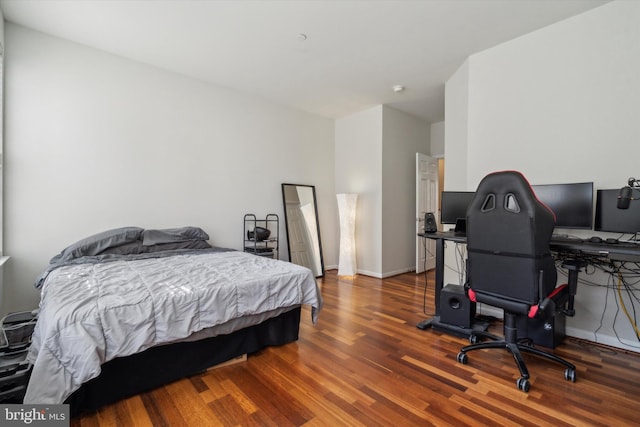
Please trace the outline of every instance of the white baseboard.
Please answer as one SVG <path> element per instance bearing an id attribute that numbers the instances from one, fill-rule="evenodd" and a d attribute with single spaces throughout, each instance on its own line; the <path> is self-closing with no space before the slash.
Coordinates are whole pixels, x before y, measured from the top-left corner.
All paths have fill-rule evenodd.
<path id="1" fill-rule="evenodd" d="M 402 269 L 390 272 L 384 273 L 383 272 L 382 278 L 392 277 L 393 276 L 406 273 L 409 272 L 415 271 L 415 268 L 406 268 Z"/>
<path id="2" fill-rule="evenodd" d="M 376 278 L 382 279 L 409 272 L 415 271 L 415 268 L 406 268 L 400 270 L 384 273 L 374 272 L 366 270 L 361 269 L 357 269 L 357 274 L 360 274 Z M 324 270 L 337 270 L 337 266 L 326 266 Z"/>
<path id="3" fill-rule="evenodd" d="M 366 270 L 358 269 L 356 274 L 360 274 L 376 278 L 382 279 L 384 277 L 379 273 Z"/>
<path id="4" fill-rule="evenodd" d="M 565 335 L 597 343 L 638 353 L 640 353 L 640 343 L 624 339 L 623 338 L 619 339 L 617 337 L 608 335 L 600 334 L 594 335 L 593 331 L 589 331 L 571 327 L 565 327 Z"/>

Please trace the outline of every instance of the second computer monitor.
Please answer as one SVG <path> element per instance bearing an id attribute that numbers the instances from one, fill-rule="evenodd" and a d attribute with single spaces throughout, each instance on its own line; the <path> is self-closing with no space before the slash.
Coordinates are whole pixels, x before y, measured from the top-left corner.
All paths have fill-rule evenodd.
<path id="1" fill-rule="evenodd" d="M 556 227 L 561 228 L 588 229 L 592 229 L 593 225 L 593 203 L 594 187 L 593 182 L 586 182 L 582 183 L 553 184 L 545 185 L 533 185 L 532 187 L 538 199 L 550 208 L 556 214 Z"/>
<path id="2" fill-rule="evenodd" d="M 595 230 L 606 232 L 615 232 L 633 234 L 640 232 L 640 200 L 632 200 L 628 209 L 617 209 L 619 189 L 597 190 L 595 222 Z"/>
<path id="3" fill-rule="evenodd" d="M 441 213 L 440 222 L 443 224 L 456 224 L 458 219 L 466 219 L 466 212 L 469 205 L 475 194 L 474 192 L 456 191 L 443 191 L 441 194 Z"/>

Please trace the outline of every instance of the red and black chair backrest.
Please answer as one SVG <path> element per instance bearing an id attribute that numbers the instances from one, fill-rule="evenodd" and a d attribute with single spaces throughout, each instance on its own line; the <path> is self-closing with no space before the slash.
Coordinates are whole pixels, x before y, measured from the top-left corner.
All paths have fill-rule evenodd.
<path id="1" fill-rule="evenodd" d="M 550 250 L 550 242 L 555 223 L 555 214 L 536 198 L 535 194 L 525 177 L 518 171 L 502 171 L 489 174 L 479 184 L 474 197 L 467 210 L 467 239 L 468 261 L 467 275 L 470 297 L 475 298 L 477 302 L 483 302 L 515 313 L 528 314 L 531 306 L 539 304 L 541 297 L 549 295 L 556 286 L 557 274 Z"/>

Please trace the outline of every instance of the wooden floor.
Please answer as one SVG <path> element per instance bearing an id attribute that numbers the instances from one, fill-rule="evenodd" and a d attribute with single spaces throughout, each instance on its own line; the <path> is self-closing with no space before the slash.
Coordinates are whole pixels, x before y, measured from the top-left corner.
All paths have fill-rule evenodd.
<path id="1" fill-rule="evenodd" d="M 360 276 L 353 280 L 338 281 L 334 271 L 329 271 L 320 283 L 325 303 L 317 325 L 311 325 L 309 309 L 304 308 L 299 341 L 284 346 L 271 348 L 250 356 L 247 361 L 207 372 L 134 397 L 72 421 L 72 426 L 245 426 L 249 425 L 296 426 L 427 426 L 432 425 L 605 426 L 640 425 L 640 355 L 569 338 L 554 351 L 577 364 L 577 382 L 564 381 L 564 367 L 525 354 L 531 374 L 531 390 L 527 394 L 516 389 L 516 380 L 519 375 L 512 358 L 506 351 L 486 350 L 470 353 L 468 365 L 458 363 L 455 356 L 467 340 L 430 330 L 421 331 L 414 325 L 427 316 L 423 311 L 425 276 L 409 273 L 383 280 Z M 433 279 L 429 275 L 426 312 L 433 311 Z"/>

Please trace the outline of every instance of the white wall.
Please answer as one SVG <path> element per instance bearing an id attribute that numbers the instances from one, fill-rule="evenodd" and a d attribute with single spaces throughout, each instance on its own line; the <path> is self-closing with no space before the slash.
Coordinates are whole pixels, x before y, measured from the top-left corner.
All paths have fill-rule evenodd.
<path id="1" fill-rule="evenodd" d="M 445 191 L 462 191 L 475 190 L 475 186 L 467 184 L 468 132 L 469 79 L 469 61 L 467 60 L 447 81 L 445 87 L 445 132 L 444 156 L 445 160 L 444 187 Z M 449 284 L 464 285 L 464 264 L 460 258 L 459 251 L 464 257 L 466 246 L 447 242 L 445 248 L 444 285 Z M 447 230 L 454 226 L 444 225 L 442 230 Z"/>
<path id="2" fill-rule="evenodd" d="M 387 106 L 383 106 L 382 177 L 382 276 L 387 277 L 415 269 L 416 255 L 416 152 L 430 155 L 430 123 Z"/>
<path id="3" fill-rule="evenodd" d="M 494 170 L 513 169 L 521 170 L 533 184 L 594 181 L 596 188 L 619 188 L 625 184 L 629 176 L 637 176 L 640 156 L 640 125 L 638 110 L 640 103 L 640 2 L 616 1 L 472 56 L 447 84 L 446 135 L 447 189 L 473 189 L 485 174 Z M 636 350 L 640 349 L 640 345 L 629 323 L 621 313 L 616 320 L 616 304 L 613 291 L 602 287 L 581 285 L 578 291 L 575 318 L 568 319 L 568 334 Z M 460 166 L 466 163 L 467 187 L 451 188 L 449 178 L 454 165 Z M 591 282 L 606 284 L 607 277 L 601 274 L 583 276 Z M 594 235 L 595 231 L 575 232 L 568 230 L 571 234 Z M 465 85 L 468 86 L 467 103 L 459 101 L 464 99 Z M 617 332 L 623 344 L 614 336 Z"/>
<path id="4" fill-rule="evenodd" d="M 358 200 L 356 218 L 356 260 L 358 272 L 370 275 L 380 275 L 382 268 L 382 134 L 383 107 L 380 105 L 335 121 L 335 193 L 358 193 Z M 338 212 L 334 202 L 336 223 Z"/>
<path id="5" fill-rule="evenodd" d="M 468 128 L 469 82 L 469 61 L 467 60 L 447 81 L 445 87 L 445 145 L 444 150 L 446 167 L 445 168 L 445 191 L 465 191 L 472 188 L 467 187 Z"/>
<path id="6" fill-rule="evenodd" d="M 40 295 L 31 285 L 53 255 L 75 240 L 109 228 L 130 225 L 155 228 L 199 225 L 210 233 L 212 244 L 239 249 L 242 245 L 242 220 L 244 213 L 284 215 L 280 184 L 284 182 L 316 185 L 324 257 L 327 264 L 337 264 L 334 177 L 334 121 L 279 106 L 254 97 L 210 85 L 7 23 L 6 28 L 5 89 L 6 99 L 5 132 L 5 254 L 12 256 L 7 266 L 4 312 L 37 307 Z M 284 223 L 281 227 L 282 259 L 287 257 Z"/>
<path id="7" fill-rule="evenodd" d="M 445 150 L 445 121 L 440 122 L 432 123 L 430 129 L 430 152 L 432 157 L 440 158 L 444 156 Z"/>
<path id="8" fill-rule="evenodd" d="M 359 194 L 356 227 L 357 263 L 358 273 L 378 277 L 386 277 L 415 269 L 415 152 L 429 153 L 430 127 L 429 123 L 387 106 L 380 105 L 335 121 L 335 178 L 336 192 L 355 193 Z"/>
<path id="9" fill-rule="evenodd" d="M 471 57 L 469 104 L 469 182 L 478 182 L 487 172 L 508 167 L 519 169 L 528 175 L 533 183 L 594 180 L 601 187 L 621 187 L 638 169 L 637 157 L 640 125 L 638 121 L 640 48 L 639 2 L 618 1 L 598 8 Z"/>

